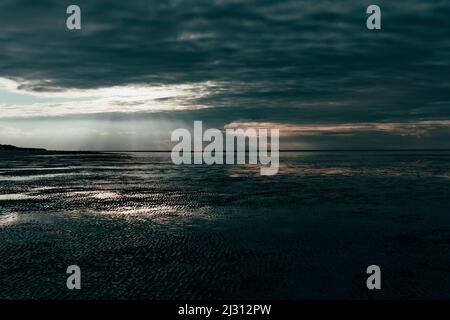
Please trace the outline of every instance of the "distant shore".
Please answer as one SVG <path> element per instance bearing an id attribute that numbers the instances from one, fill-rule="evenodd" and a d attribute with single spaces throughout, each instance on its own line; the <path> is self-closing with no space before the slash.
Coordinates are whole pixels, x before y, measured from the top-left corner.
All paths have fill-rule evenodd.
<path id="1" fill-rule="evenodd" d="M 96 154 L 103 153 L 105 152 L 95 151 L 66 151 L 48 150 L 44 148 L 24 148 L 11 145 L 4 145 L 0 144 L 0 154 Z"/>
<path id="2" fill-rule="evenodd" d="M 9 153 L 34 153 L 57 154 L 91 154 L 114 153 L 169 153 L 173 150 L 89 150 L 48 150 L 44 148 L 26 148 L 9 145 L 4 145 L 0 144 L 0 153 L 6 152 Z M 373 149 L 369 148 L 367 149 L 294 149 L 280 150 L 278 151 L 283 153 L 296 152 L 304 152 L 308 153 L 323 152 L 436 152 L 449 152 L 450 148 L 434 148 L 424 149 L 420 148 L 404 149 Z M 191 153 L 198 152 L 203 152 L 201 151 L 191 151 Z"/>
<path id="3" fill-rule="evenodd" d="M 24 148 L 18 147 L 11 145 L 4 145 L 0 144 L 0 151 L 13 152 L 47 152 L 47 150 L 43 148 Z"/>

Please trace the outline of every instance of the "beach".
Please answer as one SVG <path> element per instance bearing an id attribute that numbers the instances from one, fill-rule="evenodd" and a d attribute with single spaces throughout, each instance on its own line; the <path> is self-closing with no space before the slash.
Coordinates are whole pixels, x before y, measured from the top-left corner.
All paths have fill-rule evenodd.
<path id="1" fill-rule="evenodd" d="M 289 152 L 281 154 L 279 174 L 272 176 L 260 176 L 258 165 L 173 165 L 169 153 L 16 154 L 0 153 L 0 299 L 347 299 L 450 298 L 450 163 L 450 152 L 426 151 L 386 152 Z M 380 266 L 382 274 L 382 290 L 369 291 L 366 286 L 366 267 L 373 264 Z M 66 268 L 70 265 L 81 266 L 82 290 L 66 289 Z"/>

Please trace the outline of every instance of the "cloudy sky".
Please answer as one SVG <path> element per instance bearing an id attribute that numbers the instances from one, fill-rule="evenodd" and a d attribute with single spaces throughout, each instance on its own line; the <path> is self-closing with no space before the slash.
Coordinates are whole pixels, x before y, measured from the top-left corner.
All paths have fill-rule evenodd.
<path id="1" fill-rule="evenodd" d="M 173 129 L 192 127 L 194 120 L 203 120 L 205 127 L 223 128 L 270 127 L 280 128 L 282 148 L 450 148 L 450 4 L 448 0 L 424 1 L 417 0 L 397 1 L 254 0 L 242 1 L 224 0 L 160 1 L 138 0 L 122 1 L 0 0 L 0 144 L 73 150 L 171 149 L 170 136 Z M 66 7 L 71 4 L 80 5 L 82 12 L 82 31 L 69 31 L 66 27 Z M 380 5 L 382 12 L 382 31 L 369 31 L 366 27 L 366 8 L 371 4 Z"/>

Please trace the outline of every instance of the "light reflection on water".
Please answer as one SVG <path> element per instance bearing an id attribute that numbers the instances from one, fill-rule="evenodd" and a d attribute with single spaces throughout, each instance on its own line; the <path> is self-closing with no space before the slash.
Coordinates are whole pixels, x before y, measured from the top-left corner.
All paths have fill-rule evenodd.
<path id="1" fill-rule="evenodd" d="M 169 153 L 123 153 L 88 155 L 43 156 L 3 159 L 0 166 L 1 208 L 0 214 L 44 212 L 81 212 L 96 215 L 115 217 L 141 217 L 150 218 L 178 215 L 183 218 L 200 212 L 207 216 L 219 215 L 223 208 L 258 207 L 262 202 L 266 206 L 277 206 L 281 204 L 298 205 L 304 203 L 342 202 L 356 202 L 378 201 L 378 195 L 386 192 L 385 188 L 392 184 L 409 186 L 410 179 L 428 178 L 422 183 L 440 183 L 444 185 L 450 176 L 449 153 L 432 154 L 352 153 L 296 153 L 280 153 L 280 166 L 278 175 L 265 177 L 260 174 L 260 165 L 173 165 Z M 381 184 L 374 184 L 380 176 L 386 178 Z M 398 201 L 410 194 L 400 194 Z M 261 197 L 261 191 L 272 196 Z"/>
<path id="2" fill-rule="evenodd" d="M 52 173 L 50 174 L 42 174 L 26 175 L 18 176 L 20 175 L 12 176 L 0 176 L 0 181 L 26 181 L 31 180 L 50 179 L 63 177 L 72 176 L 77 176 L 82 175 L 84 174 L 76 173 Z"/>
<path id="3" fill-rule="evenodd" d="M 17 213 L 9 213 L 11 214 L 1 215 L 0 216 L 0 227 L 3 227 L 13 225 L 19 221 L 20 217 L 21 216 Z"/>
<path id="4" fill-rule="evenodd" d="M 26 194 L 0 194 L 0 200 L 22 200 L 29 199 L 33 198 L 33 197 Z"/>

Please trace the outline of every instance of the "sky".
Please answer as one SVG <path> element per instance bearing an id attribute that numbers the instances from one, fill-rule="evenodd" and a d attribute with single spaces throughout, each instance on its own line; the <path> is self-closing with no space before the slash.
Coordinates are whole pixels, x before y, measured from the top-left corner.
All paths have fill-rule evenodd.
<path id="1" fill-rule="evenodd" d="M 417 0 L 396 1 L 254 0 L 243 1 L 223 0 L 122 1 L 0 0 L 0 144 L 63 150 L 168 150 L 175 144 L 170 141 L 171 132 L 178 128 L 192 128 L 194 120 L 202 120 L 205 128 L 279 128 L 281 149 L 450 148 L 450 4 L 448 0 L 423 1 Z M 366 27 L 366 8 L 373 3 L 381 7 L 383 29 L 370 31 Z M 74 31 L 66 28 L 66 8 L 72 4 L 80 5 L 82 15 L 82 29 Z"/>

